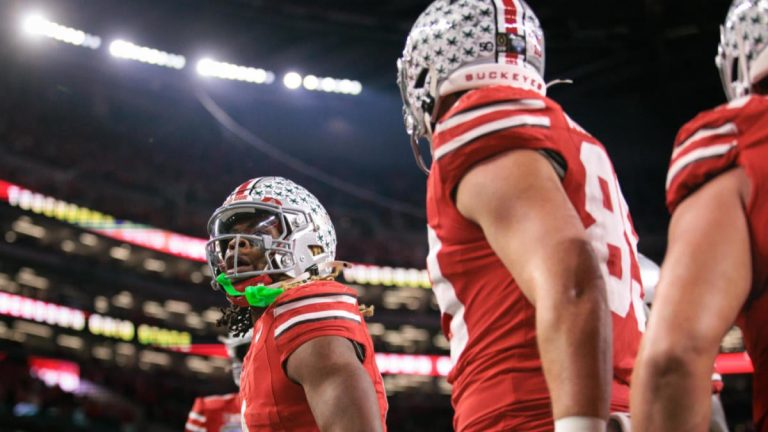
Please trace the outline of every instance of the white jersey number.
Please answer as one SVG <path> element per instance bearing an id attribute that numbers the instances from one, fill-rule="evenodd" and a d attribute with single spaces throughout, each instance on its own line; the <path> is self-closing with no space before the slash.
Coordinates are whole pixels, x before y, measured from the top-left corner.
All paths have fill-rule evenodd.
<path id="1" fill-rule="evenodd" d="M 645 330 L 645 315 L 642 301 L 640 284 L 632 278 L 632 267 L 637 265 L 637 240 L 629 218 L 628 207 L 620 189 L 619 184 L 608 156 L 602 148 L 592 143 L 585 142 L 581 144 L 580 158 L 586 172 L 585 190 L 586 194 L 586 210 L 596 221 L 586 230 L 597 256 L 606 285 L 610 310 L 622 317 L 626 317 L 631 306 L 634 310 L 640 332 Z"/>

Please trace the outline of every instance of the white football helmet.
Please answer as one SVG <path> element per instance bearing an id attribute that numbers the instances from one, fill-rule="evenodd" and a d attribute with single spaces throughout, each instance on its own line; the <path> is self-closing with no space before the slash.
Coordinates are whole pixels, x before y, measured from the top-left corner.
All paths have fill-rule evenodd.
<path id="1" fill-rule="evenodd" d="M 229 337 L 220 337 L 220 340 L 225 346 L 228 356 L 232 362 L 232 373 L 233 379 L 236 385 L 240 386 L 240 380 L 244 358 L 248 351 L 252 339 L 253 329 L 250 329 L 247 333 L 241 336 L 233 336 L 231 333 Z"/>
<path id="2" fill-rule="evenodd" d="M 411 29 L 402 56 L 398 61 L 398 82 L 404 104 L 403 112 L 406 126 L 418 165 L 423 171 L 428 172 L 419 147 L 419 139 L 424 138 L 430 141 L 433 126 L 440 108 L 440 98 L 456 92 L 492 85 L 507 85 L 531 89 L 544 94 L 546 89 L 543 79 L 545 63 L 544 35 L 537 17 L 524 0 L 436 0 L 421 14 Z"/>
<path id="3" fill-rule="evenodd" d="M 221 288 L 216 278 L 226 270 L 225 261 L 228 244 L 233 240 L 237 243 L 244 240 L 263 249 L 267 264 L 263 269 L 237 273 L 237 267 L 226 276 L 235 283 L 259 276 L 285 275 L 294 278 L 306 272 L 320 276 L 326 276 L 332 272 L 332 267 L 321 265 L 334 261 L 337 241 L 335 230 L 329 215 L 314 195 L 292 181 L 279 177 L 261 177 L 249 180 L 234 190 L 220 207 L 213 214 L 208 223 L 209 240 L 206 246 L 207 259 L 213 275 L 212 285 L 217 289 Z M 244 234 L 230 231 L 244 217 L 254 218 L 254 214 L 264 219 L 260 224 L 278 228 L 279 234 L 277 238 L 265 233 Z M 237 254 L 239 248 L 234 248 L 234 262 L 238 261 Z M 320 250 L 313 253 L 313 247 Z"/>
<path id="4" fill-rule="evenodd" d="M 768 77 L 768 20 L 768 0 L 734 0 L 726 17 L 725 23 L 721 28 L 721 40 L 715 61 L 720 73 L 726 95 L 729 101 L 749 94 L 753 85 Z"/>

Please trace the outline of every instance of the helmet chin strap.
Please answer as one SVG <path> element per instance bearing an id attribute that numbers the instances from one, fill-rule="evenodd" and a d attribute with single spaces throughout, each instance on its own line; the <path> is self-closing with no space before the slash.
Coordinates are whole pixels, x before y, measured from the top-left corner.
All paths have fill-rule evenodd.
<path id="1" fill-rule="evenodd" d="M 432 134 L 433 134 L 431 118 L 432 115 L 430 113 L 424 112 L 424 118 L 425 136 L 429 145 L 429 151 L 432 155 Z M 418 138 L 413 138 L 417 140 L 416 145 L 419 146 L 419 154 L 417 159 L 417 163 L 419 167 L 425 174 L 429 175 L 430 169 L 425 162 L 422 154 L 420 145 L 418 142 Z"/>
<path id="2" fill-rule="evenodd" d="M 411 145 L 412 149 L 417 165 L 421 171 L 429 176 L 430 168 L 426 166 L 426 163 L 423 158 L 421 148 L 418 137 L 414 134 L 410 134 Z"/>
<path id="3" fill-rule="evenodd" d="M 556 85 L 567 84 L 573 84 L 573 80 L 569 79 L 555 79 L 546 83 L 546 88 L 548 89 Z"/>
<path id="4" fill-rule="evenodd" d="M 426 137 L 427 135 L 431 147 L 431 142 L 433 130 L 433 120 L 432 118 L 436 116 L 440 109 L 440 98 L 438 86 L 438 75 L 434 65 L 431 65 L 429 69 L 429 96 L 431 100 L 431 106 L 429 110 L 424 109 L 424 122 L 426 130 Z M 438 119 L 433 119 L 435 123 Z"/>
<path id="5" fill-rule="evenodd" d="M 421 109 L 422 115 L 422 124 L 424 128 L 423 134 L 426 138 L 430 147 L 430 155 L 432 152 L 432 145 L 433 123 L 432 117 L 439 111 L 439 102 L 437 80 L 437 74 L 434 65 L 431 65 L 428 73 L 429 81 L 429 91 L 428 95 L 422 103 Z M 421 171 L 429 176 L 430 169 L 424 160 L 422 153 L 421 146 L 419 142 L 419 133 L 410 134 L 412 148 L 417 164 Z"/>

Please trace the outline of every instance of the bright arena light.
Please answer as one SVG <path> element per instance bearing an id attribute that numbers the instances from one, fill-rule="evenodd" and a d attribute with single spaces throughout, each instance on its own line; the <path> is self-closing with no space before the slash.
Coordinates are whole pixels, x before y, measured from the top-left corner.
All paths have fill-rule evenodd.
<path id="1" fill-rule="evenodd" d="M 303 79 L 301 75 L 295 72 L 289 72 L 283 77 L 283 82 L 286 87 L 290 89 L 295 89 L 299 88 L 302 84 Z"/>
<path id="2" fill-rule="evenodd" d="M 326 92 L 334 92 L 336 89 L 336 82 L 337 81 L 332 78 L 328 77 L 321 79 L 321 89 Z"/>
<path id="3" fill-rule="evenodd" d="M 319 80 L 316 76 L 312 75 L 307 75 L 303 80 L 303 85 L 305 89 L 310 90 L 314 90 L 318 89 L 319 84 Z"/>
<path id="4" fill-rule="evenodd" d="M 274 80 L 274 73 L 263 69 L 237 65 L 223 62 L 219 62 L 209 58 L 204 58 L 198 61 L 196 68 L 197 72 L 202 76 L 241 81 L 259 84 L 271 84 Z"/>
<path id="5" fill-rule="evenodd" d="M 338 79 L 330 77 L 319 77 L 312 75 L 306 75 L 303 80 L 303 86 L 306 90 L 315 91 L 321 91 L 331 93 L 336 93 L 352 95 L 357 95 L 361 93 L 362 89 L 362 85 L 360 82 L 347 79 Z"/>
<path id="6" fill-rule="evenodd" d="M 44 36 L 62 42 L 97 50 L 101 44 L 101 38 L 97 36 L 89 34 L 83 31 L 58 24 L 50 21 L 38 14 L 34 14 L 26 17 L 22 22 L 22 28 L 28 34 L 38 36 Z"/>
<path id="7" fill-rule="evenodd" d="M 181 55 L 169 53 L 159 50 L 147 47 L 136 45 L 130 42 L 118 39 L 112 42 L 109 47 L 110 54 L 117 57 L 175 69 L 183 69 L 186 63 L 185 57 Z"/>
<path id="8" fill-rule="evenodd" d="M 362 92 L 362 85 L 359 81 L 344 79 L 339 82 L 339 92 L 346 94 L 357 95 Z"/>
<path id="9" fill-rule="evenodd" d="M 43 36 L 73 45 L 96 49 L 101 46 L 101 37 L 52 22 L 40 14 L 30 14 L 23 19 L 21 25 L 24 32 L 33 36 Z M 240 81 L 258 84 L 272 84 L 275 80 L 275 74 L 268 70 L 217 61 L 210 58 L 201 58 L 196 65 L 196 71 L 200 76 Z M 116 39 L 109 44 L 109 51 L 112 56 L 180 70 L 186 67 L 186 59 L 183 55 L 170 53 L 156 49 L 137 45 L 126 40 Z M 290 90 L 302 88 L 311 91 L 352 95 L 359 95 L 362 91 L 362 85 L 359 81 L 309 75 L 304 76 L 294 71 L 284 74 L 283 83 Z"/>

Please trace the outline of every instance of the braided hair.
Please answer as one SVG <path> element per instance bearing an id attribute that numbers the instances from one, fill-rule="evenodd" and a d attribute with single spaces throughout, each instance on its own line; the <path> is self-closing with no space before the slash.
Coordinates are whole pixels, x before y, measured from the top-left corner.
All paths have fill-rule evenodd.
<path id="1" fill-rule="evenodd" d="M 242 307 L 231 304 L 226 308 L 220 308 L 222 316 L 217 320 L 216 325 L 221 327 L 226 325 L 228 332 L 233 337 L 237 337 L 244 336 L 252 328 L 253 324 L 249 307 Z"/>

